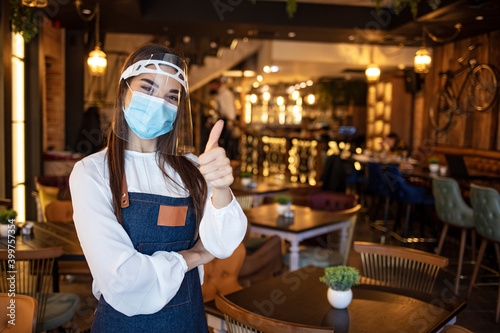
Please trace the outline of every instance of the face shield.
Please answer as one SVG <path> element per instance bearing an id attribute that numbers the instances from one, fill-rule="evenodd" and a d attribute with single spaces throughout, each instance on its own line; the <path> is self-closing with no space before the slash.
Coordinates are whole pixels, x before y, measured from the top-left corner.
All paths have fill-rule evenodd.
<path id="1" fill-rule="evenodd" d="M 155 147 L 156 151 L 172 155 L 182 155 L 193 152 L 193 131 L 186 71 L 186 65 L 183 59 L 173 54 L 153 54 L 149 59 L 141 60 L 134 63 L 123 72 L 120 78 L 121 91 L 120 102 L 116 109 L 112 126 L 115 135 L 127 142 L 129 148 L 140 151 L 146 147 Z"/>

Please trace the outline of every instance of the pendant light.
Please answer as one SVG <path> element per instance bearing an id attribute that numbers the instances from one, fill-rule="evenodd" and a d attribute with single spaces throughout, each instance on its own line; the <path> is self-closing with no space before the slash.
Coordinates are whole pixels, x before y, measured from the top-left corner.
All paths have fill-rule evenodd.
<path id="1" fill-rule="evenodd" d="M 416 53 L 414 59 L 414 69 L 415 73 L 423 74 L 427 74 L 429 71 L 431 67 L 432 59 L 428 50 L 426 49 L 425 44 L 425 33 L 423 28 L 422 37 L 422 45 L 418 51 Z"/>
<path id="2" fill-rule="evenodd" d="M 106 55 L 101 49 L 101 45 L 99 37 L 100 33 L 100 7 L 99 3 L 96 4 L 95 29 L 95 34 L 96 34 L 95 38 L 96 42 L 95 49 L 89 53 L 89 56 L 87 61 L 88 67 L 89 65 L 90 74 L 94 76 L 103 76 L 105 72 L 107 65 Z"/>
<path id="3" fill-rule="evenodd" d="M 370 55 L 370 63 L 367 67 L 365 71 L 366 78 L 369 83 L 373 83 L 378 81 L 381 73 L 380 69 L 377 64 L 376 65 L 373 61 L 373 45 L 371 46 Z"/>

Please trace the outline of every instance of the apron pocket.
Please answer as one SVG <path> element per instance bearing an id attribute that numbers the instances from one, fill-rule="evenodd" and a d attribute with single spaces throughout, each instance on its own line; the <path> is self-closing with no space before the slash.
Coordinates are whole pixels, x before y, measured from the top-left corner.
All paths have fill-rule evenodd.
<path id="1" fill-rule="evenodd" d="M 158 251 L 177 252 L 188 249 L 190 241 L 176 241 L 178 242 L 162 243 L 138 243 L 137 250 L 142 253 L 147 255 L 151 255 Z M 191 302 L 191 298 L 190 281 L 189 276 L 193 271 L 198 272 L 194 269 L 185 274 L 184 278 L 176 294 L 165 307 L 170 307 L 179 305 Z"/>

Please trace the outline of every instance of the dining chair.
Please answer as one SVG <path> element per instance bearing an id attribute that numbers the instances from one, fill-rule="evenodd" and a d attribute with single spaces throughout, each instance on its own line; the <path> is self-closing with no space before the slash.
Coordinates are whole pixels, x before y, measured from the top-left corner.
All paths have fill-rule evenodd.
<path id="1" fill-rule="evenodd" d="M 402 235 L 398 234 L 394 229 L 391 233 L 391 236 L 404 243 L 417 242 L 434 242 L 437 240 L 432 237 L 428 238 L 420 237 L 413 237 L 409 236 L 411 220 L 411 212 L 414 205 L 424 206 L 434 206 L 434 198 L 426 193 L 426 189 L 424 187 L 414 186 L 407 183 L 399 170 L 399 167 L 394 165 L 387 165 L 384 170 L 384 177 L 389 191 L 389 195 L 391 199 L 401 205 L 406 205 L 406 213 L 403 231 Z M 421 229 L 421 234 L 423 231 L 423 222 L 422 220 Z"/>
<path id="2" fill-rule="evenodd" d="M 0 332 L 5 333 L 36 333 L 36 327 L 38 307 L 38 303 L 36 299 L 30 296 L 18 294 L 14 296 L 10 295 L 7 293 L 0 293 Z M 15 300 L 13 313 L 15 316 L 15 322 L 8 322 L 12 320 L 11 313 L 12 305 L 11 300 Z"/>
<path id="3" fill-rule="evenodd" d="M 0 292 L 8 292 L 12 287 L 10 277 L 15 273 L 15 289 L 17 294 L 23 294 L 33 296 L 38 302 L 38 316 L 36 332 L 41 332 L 57 328 L 71 320 L 79 303 L 79 296 L 74 294 L 66 293 L 55 293 L 50 291 L 52 284 L 54 260 L 63 254 L 61 247 L 53 247 L 34 250 L 16 250 L 14 255 L 15 263 L 12 263 L 12 254 L 7 250 L 0 250 L 0 263 L 1 271 Z"/>
<path id="4" fill-rule="evenodd" d="M 476 231 L 482 238 L 482 240 L 475 263 L 470 283 L 467 292 L 467 298 L 469 298 L 476 281 L 481 263 L 488 243 L 492 243 L 496 253 L 498 265 L 500 266 L 500 194 L 494 188 L 481 186 L 475 184 L 471 184 L 470 197 L 472 206 L 474 213 L 474 220 Z M 498 290 L 496 311 L 495 320 L 498 324 L 500 317 L 500 284 Z"/>
<path id="5" fill-rule="evenodd" d="M 466 244 L 467 232 L 470 231 L 472 243 L 472 260 L 475 260 L 475 235 L 473 211 L 463 200 L 459 186 L 456 180 L 446 177 L 441 177 L 435 176 L 432 181 L 433 193 L 435 201 L 435 207 L 438 218 L 443 222 L 443 227 L 436 252 L 436 254 L 440 255 L 450 226 L 460 229 L 461 233 L 460 244 L 458 259 L 458 266 L 455 275 L 455 287 L 454 291 L 457 295 L 460 282 Z"/>
<path id="6" fill-rule="evenodd" d="M 397 246 L 355 241 L 354 244 L 354 251 L 361 254 L 363 273 L 363 277 L 360 283 L 388 286 L 397 288 L 414 290 L 431 294 L 435 281 L 440 269 L 448 265 L 448 259 L 438 255 L 418 250 Z"/>
<path id="7" fill-rule="evenodd" d="M 339 265 L 346 265 L 348 260 L 359 212 L 361 209 L 361 205 L 357 204 L 357 197 L 355 196 L 342 193 L 321 191 L 312 193 L 310 206 L 314 209 L 325 210 L 336 212 L 340 214 L 346 214 L 346 219 L 349 219 L 349 226 L 345 246 L 342 254 L 339 250 L 333 249 L 334 244 L 330 239 L 330 234 L 325 242 L 323 239 L 318 238 L 319 241 L 324 243 L 319 246 L 309 245 L 299 251 L 299 268 L 312 265 L 324 268 Z M 284 257 L 284 264 L 289 267 L 290 255 L 288 252 Z"/>
<path id="8" fill-rule="evenodd" d="M 376 229 L 382 231 L 381 239 L 381 243 L 385 243 L 386 237 L 387 237 L 389 212 L 391 204 L 391 199 L 388 186 L 380 163 L 370 162 L 367 163 L 368 175 L 368 193 L 371 197 L 371 220 L 374 221 L 370 224 Z M 384 213 L 382 221 L 376 220 L 378 216 L 381 200 L 384 200 Z"/>
<path id="9" fill-rule="evenodd" d="M 212 301 L 218 293 L 219 294 L 226 295 L 242 289 L 242 287 L 238 282 L 238 276 L 246 255 L 245 246 L 241 243 L 228 258 L 222 259 L 215 258 L 210 262 L 204 265 L 204 280 L 202 286 L 202 293 L 204 302 Z"/>
<path id="10" fill-rule="evenodd" d="M 461 326 L 457 325 L 447 325 L 439 332 L 444 333 L 473 333 L 473 332 Z"/>
<path id="11" fill-rule="evenodd" d="M 277 275 L 281 274 L 283 270 L 283 261 L 281 239 L 279 236 L 272 236 L 270 237 L 252 237 L 245 240 L 246 255 L 242 266 L 239 273 L 238 279 L 241 284 L 246 287 Z"/>
<path id="12" fill-rule="evenodd" d="M 282 321 L 257 314 L 240 307 L 221 295 L 217 295 L 215 299 L 216 307 L 224 314 L 226 326 L 228 330 L 228 333 L 241 333 L 246 332 L 265 333 L 269 332 L 278 333 L 319 333 L 334 332 L 333 328 L 310 326 L 294 323 Z"/>

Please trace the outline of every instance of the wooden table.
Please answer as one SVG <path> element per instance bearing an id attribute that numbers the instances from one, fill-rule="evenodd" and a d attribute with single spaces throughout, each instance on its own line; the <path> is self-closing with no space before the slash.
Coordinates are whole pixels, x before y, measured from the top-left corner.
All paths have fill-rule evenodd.
<path id="1" fill-rule="evenodd" d="M 355 217 L 361 207 L 360 205 L 344 211 L 334 212 L 314 210 L 309 207 L 293 205 L 291 209 L 294 213 L 294 217 L 291 219 L 278 216 L 277 209 L 277 203 L 250 208 L 252 209 L 244 210 L 251 227 L 251 231 L 258 234 L 270 236 L 277 235 L 283 239 L 290 242 L 290 270 L 295 270 L 299 268 L 299 243 L 305 239 L 327 234 L 333 231 L 340 230 L 340 253 L 343 254 L 345 250 L 350 220 Z"/>
<path id="2" fill-rule="evenodd" d="M 33 229 L 31 235 L 22 235 L 22 232 L 17 233 L 15 246 L 17 250 L 27 250 L 61 246 L 64 254 L 55 261 L 53 287 L 56 293 L 59 289 L 58 268 L 57 261 L 84 261 L 85 257 L 81 248 L 76 232 L 75 227 L 73 222 L 33 222 Z M 0 238 L 0 249 L 7 249 L 7 238 Z M 25 223 L 17 223 L 18 226 L 22 226 Z"/>
<path id="3" fill-rule="evenodd" d="M 226 296 L 230 301 L 243 308 L 258 314 L 284 321 L 302 324 L 329 327 L 333 327 L 336 333 L 353 333 L 368 332 L 373 333 L 436 332 L 459 313 L 465 306 L 465 302 L 458 300 L 451 290 L 443 290 L 437 295 L 433 295 L 385 287 L 364 285 L 353 287 L 353 300 L 347 309 L 340 310 L 332 308 L 326 299 L 327 286 L 318 279 L 324 275 L 324 269 L 312 266 L 308 266 L 296 271 L 279 276 Z M 223 333 L 225 328 L 222 314 L 215 307 L 214 302 L 207 302 L 205 307 L 210 325 Z"/>

